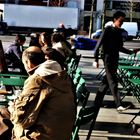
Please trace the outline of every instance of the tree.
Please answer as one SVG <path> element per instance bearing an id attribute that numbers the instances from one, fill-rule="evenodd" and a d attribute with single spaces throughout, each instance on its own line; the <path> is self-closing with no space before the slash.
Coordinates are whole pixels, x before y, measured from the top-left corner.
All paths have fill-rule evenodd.
<path id="1" fill-rule="evenodd" d="M 89 34 L 89 38 L 91 38 L 91 35 L 93 27 L 93 16 L 94 4 L 94 0 L 92 0 L 91 11 L 90 21 Z"/>

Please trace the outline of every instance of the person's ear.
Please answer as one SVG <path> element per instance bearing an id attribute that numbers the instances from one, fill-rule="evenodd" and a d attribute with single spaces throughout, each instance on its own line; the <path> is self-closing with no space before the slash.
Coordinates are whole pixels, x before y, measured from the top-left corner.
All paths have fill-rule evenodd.
<path id="1" fill-rule="evenodd" d="M 35 65 L 29 60 L 28 59 L 27 64 L 28 68 L 31 69 L 35 67 Z"/>
<path id="2" fill-rule="evenodd" d="M 114 18 L 113 21 L 114 22 L 118 19 Z"/>
<path id="3" fill-rule="evenodd" d="M 23 61 L 24 66 L 26 70 L 26 71 L 30 71 L 31 69 L 35 67 L 31 62 L 30 60 L 25 60 L 27 61 Z"/>

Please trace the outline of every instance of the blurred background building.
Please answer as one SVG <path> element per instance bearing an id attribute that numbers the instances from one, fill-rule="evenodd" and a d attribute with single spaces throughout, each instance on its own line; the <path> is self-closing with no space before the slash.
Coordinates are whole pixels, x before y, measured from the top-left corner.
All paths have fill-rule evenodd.
<path id="1" fill-rule="evenodd" d="M 106 22 L 112 20 L 112 17 L 115 11 L 118 10 L 124 11 L 126 14 L 126 21 L 134 22 L 138 22 L 139 28 L 140 30 L 140 0 L 0 0 L 0 3 L 10 4 L 29 5 L 48 6 L 57 7 L 61 7 L 78 8 L 79 10 L 79 25 L 78 30 L 81 30 L 89 32 L 89 30 L 90 30 L 94 31 L 103 27 Z"/>

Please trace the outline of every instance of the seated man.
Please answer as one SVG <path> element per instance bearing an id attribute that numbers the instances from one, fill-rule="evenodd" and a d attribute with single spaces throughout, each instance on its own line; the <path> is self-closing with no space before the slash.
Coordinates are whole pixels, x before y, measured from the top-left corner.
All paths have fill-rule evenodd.
<path id="1" fill-rule="evenodd" d="M 66 71 L 62 71 L 61 66 L 57 62 L 53 60 L 49 60 L 45 61 L 45 57 L 40 48 L 38 47 L 31 46 L 24 51 L 22 56 L 22 60 L 26 70 L 29 74 L 29 78 L 25 82 L 22 92 L 16 100 L 13 106 L 9 107 L 9 111 L 11 112 L 11 120 L 14 126 L 13 129 L 13 139 L 15 140 L 24 139 L 29 140 L 27 139 L 44 140 L 69 140 L 70 138 L 74 122 L 75 122 L 76 109 L 74 99 L 74 95 L 72 91 L 72 87 L 71 82 L 68 75 L 67 75 Z"/>
<path id="2" fill-rule="evenodd" d="M 20 69 L 21 72 L 25 73 L 25 70 L 21 59 L 22 55 L 22 47 L 24 44 L 26 40 L 25 36 L 18 34 L 16 37 L 15 42 L 9 46 L 5 53 L 6 61 L 7 65 L 11 68 L 13 69 L 17 68 Z"/>

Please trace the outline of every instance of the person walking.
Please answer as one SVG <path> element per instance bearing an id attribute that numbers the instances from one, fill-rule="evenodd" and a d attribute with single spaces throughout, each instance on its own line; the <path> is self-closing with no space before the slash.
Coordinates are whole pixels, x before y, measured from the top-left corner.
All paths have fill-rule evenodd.
<path id="1" fill-rule="evenodd" d="M 94 54 L 95 58 L 94 66 L 99 66 L 98 60 L 99 50 L 99 49 L 102 45 L 104 67 L 106 74 L 103 78 L 102 82 L 97 92 L 97 94 L 95 100 L 95 106 L 100 107 L 104 97 L 104 96 L 109 88 L 110 90 L 113 95 L 115 102 L 117 110 L 118 112 L 123 111 L 127 109 L 128 108 L 123 107 L 121 102 L 120 95 L 118 91 L 118 82 L 116 73 L 117 73 L 118 64 L 119 56 L 119 52 L 122 52 L 128 54 L 136 53 L 138 51 L 136 50 L 130 50 L 123 47 L 123 41 L 121 25 L 122 25 L 126 15 L 122 12 L 121 11 L 117 11 L 113 16 L 113 23 L 111 26 L 107 26 L 104 30 L 99 39 L 96 45 Z"/>

